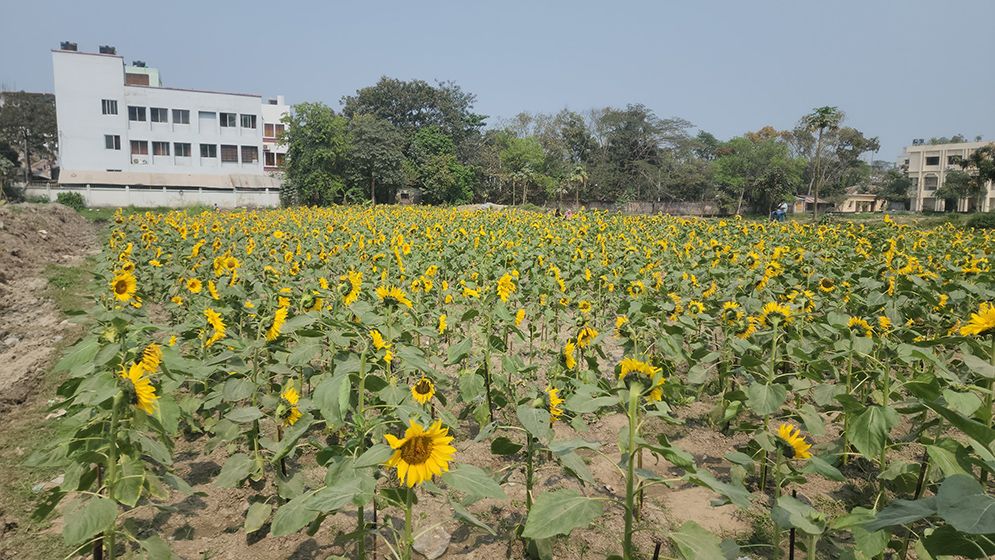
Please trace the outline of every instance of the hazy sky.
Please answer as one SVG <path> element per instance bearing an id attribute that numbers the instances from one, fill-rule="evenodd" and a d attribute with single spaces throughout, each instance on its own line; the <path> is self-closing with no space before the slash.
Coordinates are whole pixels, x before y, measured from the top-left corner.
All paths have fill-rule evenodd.
<path id="1" fill-rule="evenodd" d="M 608 105 L 645 104 L 662 117 L 680 116 L 723 139 L 768 125 L 787 129 L 814 106 L 836 105 L 846 112 L 848 124 L 882 140 L 879 158 L 893 160 L 913 138 L 962 134 L 995 140 L 995 0 L 834 0 L 630 2 L 548 1 L 446 1 L 310 2 L 181 0 L 159 3 L 107 0 L 97 2 L 34 0 L 4 3 L 0 23 L 0 84 L 8 89 L 52 91 L 51 51 L 62 39 L 78 42 L 80 50 L 95 51 L 100 44 L 115 45 L 127 62 L 138 59 L 158 68 L 169 86 L 286 96 L 289 102 L 321 100 L 337 108 L 341 97 L 386 75 L 404 79 L 451 80 L 478 96 L 477 110 L 494 122 L 522 111 L 556 112 L 564 107 L 580 111 Z"/>

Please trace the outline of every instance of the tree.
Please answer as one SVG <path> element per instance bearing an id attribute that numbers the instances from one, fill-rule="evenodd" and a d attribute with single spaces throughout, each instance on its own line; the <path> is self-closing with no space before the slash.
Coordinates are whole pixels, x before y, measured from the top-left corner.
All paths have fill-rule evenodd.
<path id="1" fill-rule="evenodd" d="M 511 178 L 513 192 L 511 204 L 515 204 L 515 185 L 522 185 L 522 205 L 527 202 L 528 187 L 539 182 L 539 177 L 545 163 L 545 156 L 541 143 L 534 137 L 530 136 L 524 138 L 514 137 L 508 138 L 506 146 L 500 153 L 501 164 L 506 176 Z"/>
<path id="2" fill-rule="evenodd" d="M 362 114 L 368 114 L 391 123 L 399 130 L 405 141 L 404 149 L 406 153 L 412 139 L 419 129 L 435 125 L 447 136 L 451 138 L 462 161 L 471 156 L 477 144 L 486 117 L 472 111 L 476 99 L 474 95 L 463 91 L 459 86 L 451 82 L 439 82 L 434 86 L 422 80 L 404 81 L 383 76 L 375 85 L 359 89 L 355 95 L 343 97 L 343 114 L 349 118 Z"/>
<path id="3" fill-rule="evenodd" d="M 826 130 L 833 130 L 837 128 L 844 117 L 843 113 L 836 107 L 830 106 L 824 106 L 815 109 L 802 119 L 807 128 L 812 131 L 818 131 L 815 154 L 814 193 L 813 220 L 818 221 L 819 188 L 822 181 L 822 168 L 821 168 L 823 137 Z"/>
<path id="4" fill-rule="evenodd" d="M 907 175 L 897 170 L 893 169 L 886 172 L 875 193 L 889 202 L 904 202 L 908 200 L 909 196 L 909 192 L 912 187 L 912 181 Z"/>
<path id="5" fill-rule="evenodd" d="M 954 199 L 968 198 L 977 196 L 978 187 L 974 177 L 965 171 L 959 170 L 952 170 L 945 174 L 943 185 L 938 188 L 934 194 L 935 198 Z"/>
<path id="6" fill-rule="evenodd" d="M 24 151 L 24 172 L 25 182 L 30 182 L 32 153 L 53 158 L 57 148 L 57 130 L 54 94 L 22 92 L 5 92 L 0 95 L 0 134 L 11 144 Z"/>
<path id="7" fill-rule="evenodd" d="M 344 202 L 354 198 L 349 195 L 345 180 L 350 152 L 348 129 L 348 120 L 338 115 L 329 107 L 321 103 L 302 103 L 293 106 L 292 111 L 282 119 L 287 128 L 280 142 L 288 146 L 284 185 L 281 191 L 281 198 L 284 204 L 322 205 L 339 201 Z"/>
<path id="8" fill-rule="evenodd" d="M 439 127 L 432 125 L 416 131 L 410 150 L 411 154 L 408 163 L 410 184 L 419 188 L 422 192 L 422 200 L 434 204 L 444 203 L 457 204 L 469 202 L 473 198 L 474 172 L 472 168 L 459 162 L 456 156 L 455 144 Z"/>
<path id="9" fill-rule="evenodd" d="M 717 150 L 718 156 L 713 163 L 715 179 L 719 186 L 721 199 L 728 204 L 735 201 L 737 215 L 741 213 L 745 203 L 760 207 L 770 208 L 775 204 L 783 201 L 796 192 L 801 181 L 804 159 L 792 157 L 788 145 L 782 140 L 753 135 L 752 139 L 745 136 L 732 139 Z"/>
<path id="10" fill-rule="evenodd" d="M 960 160 L 958 165 L 969 174 L 971 180 L 968 196 L 974 196 L 978 198 L 976 208 L 980 210 L 983 206 L 982 202 L 986 192 L 986 186 L 988 182 L 995 182 L 995 143 L 980 147 L 967 157 Z M 949 173 L 947 180 L 949 182 Z"/>
<path id="11" fill-rule="evenodd" d="M 377 200 L 377 185 L 384 194 L 383 200 L 392 201 L 397 188 L 404 184 L 404 157 L 403 150 L 404 140 L 401 134 L 390 122 L 368 114 L 355 114 L 349 124 L 349 165 L 350 175 L 354 185 L 364 181 L 369 184 L 370 199 L 374 205 Z"/>
<path id="12" fill-rule="evenodd" d="M 580 205 L 579 201 L 581 189 L 585 188 L 589 177 L 587 172 L 584 166 L 578 164 L 573 169 L 568 179 L 569 183 L 575 185 L 575 206 L 579 209 Z"/>

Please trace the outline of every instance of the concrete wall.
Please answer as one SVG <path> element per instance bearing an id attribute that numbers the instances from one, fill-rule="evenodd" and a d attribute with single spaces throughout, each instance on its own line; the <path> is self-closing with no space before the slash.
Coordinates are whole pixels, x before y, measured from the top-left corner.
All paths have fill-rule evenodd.
<path id="1" fill-rule="evenodd" d="M 616 203 L 592 201 L 593 202 L 582 202 L 580 206 L 590 209 L 619 211 L 628 214 L 664 214 L 694 216 L 711 216 L 728 214 L 715 204 L 707 202 L 665 202 L 635 201 L 623 203 Z M 563 201 L 562 211 L 571 210 L 577 211 L 576 205 L 571 201 Z M 558 205 L 554 200 L 545 205 L 550 208 L 554 208 Z M 744 208 L 744 212 L 750 212 L 749 208 Z"/>
<path id="2" fill-rule="evenodd" d="M 200 205 L 212 207 L 216 204 L 219 208 L 260 207 L 280 207 L 279 193 L 278 189 L 233 189 L 142 187 L 83 186 L 79 187 L 52 185 L 30 185 L 24 193 L 29 197 L 45 197 L 52 201 L 56 201 L 59 192 L 76 192 L 82 194 L 87 205 L 91 207 L 178 207 Z"/>

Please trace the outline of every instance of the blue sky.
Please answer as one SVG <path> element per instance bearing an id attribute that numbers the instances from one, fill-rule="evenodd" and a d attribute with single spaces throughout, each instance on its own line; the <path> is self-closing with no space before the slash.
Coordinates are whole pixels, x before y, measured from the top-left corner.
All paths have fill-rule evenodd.
<path id="1" fill-rule="evenodd" d="M 680 116 L 724 139 L 768 125 L 787 129 L 814 106 L 837 105 L 849 115 L 846 123 L 882 140 L 879 158 L 893 160 L 912 138 L 961 134 L 995 140 L 995 30 L 995 0 L 906 0 L 617 2 L 506 0 L 501 2 L 449 1 L 309 2 L 181 0 L 152 4 L 111 0 L 96 2 L 34 0 L 4 4 L 0 26 L 0 85 L 13 90 L 52 91 L 50 49 L 67 39 L 92 52 L 100 44 L 114 45 L 127 61 L 139 59 L 159 68 L 168 86 L 286 96 L 289 102 L 320 100 L 338 108 L 340 98 L 387 75 L 405 79 L 451 80 L 478 96 L 477 111 L 491 116 L 490 123 L 523 111 L 555 112 L 565 107 L 581 111 L 608 105 L 645 104 L 662 117 Z"/>

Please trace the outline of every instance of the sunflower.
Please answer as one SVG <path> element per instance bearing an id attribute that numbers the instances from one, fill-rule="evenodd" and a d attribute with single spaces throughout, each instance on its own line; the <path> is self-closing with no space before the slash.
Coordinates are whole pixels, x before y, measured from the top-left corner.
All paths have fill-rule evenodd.
<path id="1" fill-rule="evenodd" d="M 995 306 L 990 302 L 982 302 L 979 306 L 977 313 L 972 313 L 968 322 L 960 328 L 960 335 L 965 336 L 973 335 L 982 336 L 995 332 Z"/>
<path id="2" fill-rule="evenodd" d="M 376 350 L 380 350 L 384 348 L 389 348 L 390 344 L 386 342 L 379 330 L 375 329 L 368 331 L 373 344 Z"/>
<path id="3" fill-rule="evenodd" d="M 760 325 L 765 325 L 776 320 L 785 323 L 790 323 L 792 319 L 791 314 L 792 314 L 790 306 L 773 302 L 769 302 L 762 307 L 759 319 Z"/>
<path id="4" fill-rule="evenodd" d="M 572 341 L 568 341 L 563 348 L 562 355 L 565 367 L 571 370 L 575 368 L 577 364 L 575 355 L 576 347 Z"/>
<path id="5" fill-rule="evenodd" d="M 582 349 L 588 346 L 598 335 L 598 331 L 589 325 L 585 325 L 579 330 L 577 337 L 577 347 Z"/>
<path id="6" fill-rule="evenodd" d="M 829 293 L 833 292 L 836 288 L 835 283 L 833 279 L 826 277 L 822 277 L 819 282 L 818 289 L 824 293 Z"/>
<path id="7" fill-rule="evenodd" d="M 158 398 L 155 393 L 155 389 L 150 380 L 145 375 L 146 372 L 141 363 L 133 363 L 129 368 L 121 370 L 120 376 L 130 382 L 130 386 L 125 392 L 131 397 L 129 402 L 150 415 L 154 414 L 156 406 L 156 402 Z"/>
<path id="8" fill-rule="evenodd" d="M 300 396 L 292 384 L 288 384 L 288 386 L 282 391 L 281 396 L 282 401 L 278 407 L 277 412 L 284 426 L 293 426 L 302 416 L 302 414 L 297 406 Z"/>
<path id="9" fill-rule="evenodd" d="M 519 308 L 516 313 L 514 322 L 516 327 L 520 326 L 524 320 L 526 315 L 524 308 Z"/>
<path id="10" fill-rule="evenodd" d="M 135 277 L 130 273 L 120 273 L 115 276 L 110 285 L 116 299 L 120 301 L 128 301 L 134 296 L 137 288 L 137 283 Z"/>
<path id="11" fill-rule="evenodd" d="M 286 320 L 288 312 L 287 307 L 278 307 L 274 316 L 273 321 L 266 334 L 266 339 L 269 341 L 274 341 L 279 337 L 282 327 Z"/>
<path id="12" fill-rule="evenodd" d="M 411 386 L 411 392 L 414 399 L 420 404 L 425 404 L 432 399 L 435 393 L 435 387 L 431 380 L 424 376 L 422 376 L 420 380 Z"/>
<path id="13" fill-rule="evenodd" d="M 349 285 L 349 290 L 343 298 L 344 305 L 348 306 L 358 300 L 362 284 L 362 272 L 350 271 L 340 277 L 340 281 L 347 281 Z"/>
<path id="14" fill-rule="evenodd" d="M 376 295 L 380 298 L 381 302 L 388 306 L 393 307 L 400 305 L 410 308 L 412 308 L 412 303 L 407 297 L 405 292 L 401 289 L 393 286 L 382 285 L 376 288 Z"/>
<path id="15" fill-rule="evenodd" d="M 811 446 L 801 434 L 800 430 L 790 424 L 784 423 L 779 426 L 777 436 L 786 457 L 790 459 L 804 460 L 813 457 L 809 451 Z"/>
<path id="16" fill-rule="evenodd" d="M 211 335 L 205 343 L 205 347 L 209 347 L 226 336 L 226 327 L 220 314 L 208 307 L 204 312 L 209 324 L 213 329 L 213 331 Z"/>
<path id="17" fill-rule="evenodd" d="M 498 280 L 496 289 L 499 296 L 502 301 L 507 302 L 510 295 L 516 291 L 516 287 L 510 274 L 506 273 Z"/>
<path id="18" fill-rule="evenodd" d="M 720 313 L 720 316 L 726 324 L 734 324 L 743 318 L 744 312 L 740 309 L 740 305 L 734 301 L 727 301 L 723 303 Z"/>
<path id="19" fill-rule="evenodd" d="M 202 283 L 199 279 L 195 278 L 191 278 L 186 281 L 186 287 L 189 292 L 195 294 L 202 292 Z"/>
<path id="20" fill-rule="evenodd" d="M 619 380 L 625 380 L 630 373 L 640 374 L 645 377 L 650 388 L 650 392 L 647 396 L 647 400 L 652 401 L 660 401 L 663 395 L 662 388 L 664 381 L 661 368 L 653 366 L 650 363 L 627 357 L 620 362 L 620 367 Z"/>
<path id="21" fill-rule="evenodd" d="M 622 329 L 629 321 L 628 317 L 623 315 L 617 315 L 614 322 L 616 331 L 617 334 L 621 334 Z"/>
<path id="22" fill-rule="evenodd" d="M 882 315 L 877 317 L 877 321 L 879 328 L 883 331 L 889 331 L 892 326 L 892 321 L 886 315 Z"/>
<path id="23" fill-rule="evenodd" d="M 745 318 L 745 321 L 738 322 L 738 327 L 734 334 L 738 339 L 746 340 L 756 333 L 758 322 L 758 318 L 751 316 Z"/>
<path id="24" fill-rule="evenodd" d="M 563 409 L 559 406 L 565 401 L 558 394 L 558 389 L 550 385 L 546 389 L 546 402 L 548 411 L 550 415 L 550 421 L 555 422 L 563 415 Z"/>
<path id="25" fill-rule="evenodd" d="M 447 326 L 447 314 L 440 314 L 438 321 L 438 332 L 440 335 L 445 333 Z"/>
<path id="26" fill-rule="evenodd" d="M 628 289 L 629 297 L 636 298 L 643 294 L 645 290 L 645 285 L 641 280 L 637 280 L 630 283 Z"/>
<path id="27" fill-rule="evenodd" d="M 386 461 L 385 466 L 395 468 L 399 480 L 405 482 L 409 488 L 426 481 L 449 470 L 449 465 L 456 450 L 449 444 L 454 438 L 448 435 L 448 429 L 442 427 L 441 420 L 437 420 L 426 430 L 414 420 L 411 420 L 403 438 L 399 439 L 391 434 L 385 434 L 385 438 L 394 451 L 393 455 Z"/>
<path id="28" fill-rule="evenodd" d="M 236 257 L 232 256 L 227 256 L 222 262 L 223 267 L 229 271 L 234 271 L 240 267 L 240 262 Z"/>
<path id="29" fill-rule="evenodd" d="M 871 337 L 873 333 L 873 329 L 869 322 L 862 318 L 861 317 L 851 316 L 848 322 L 848 327 L 850 331 L 860 336 Z"/>
<path id="30" fill-rule="evenodd" d="M 583 314 L 589 314 L 592 308 L 592 304 L 589 301 L 585 300 L 580 300 L 578 303 L 578 310 Z"/>
<path id="31" fill-rule="evenodd" d="M 162 349 L 157 343 L 151 343 L 143 350 L 139 364 L 140 363 L 146 372 L 153 373 L 158 370 L 162 359 Z"/>

